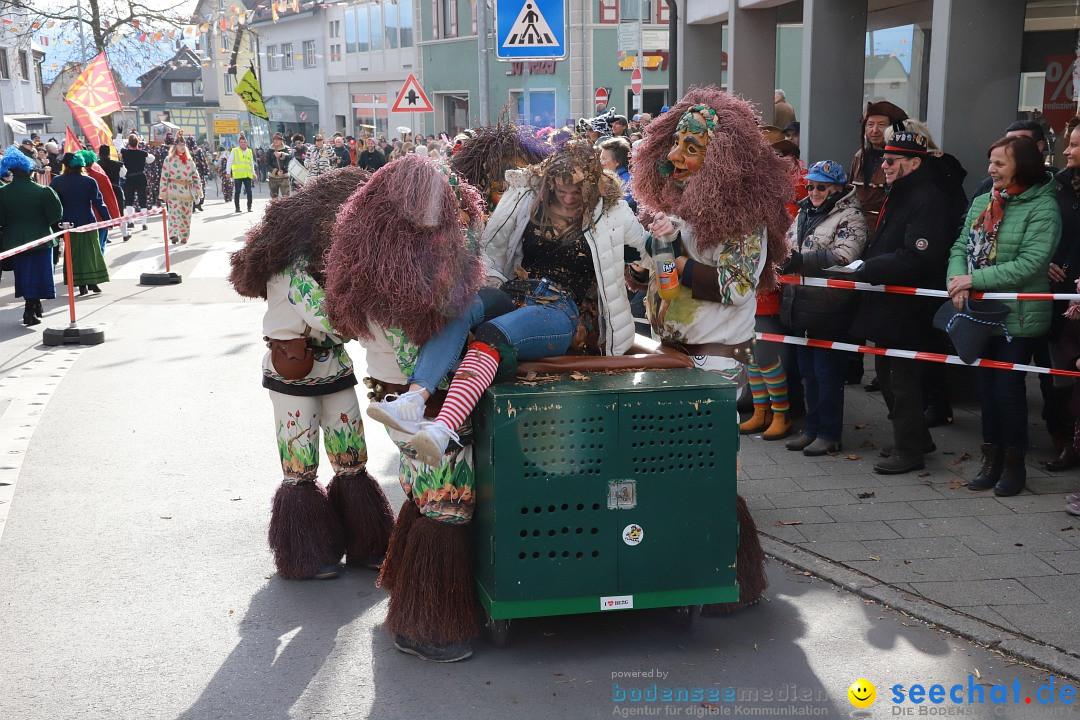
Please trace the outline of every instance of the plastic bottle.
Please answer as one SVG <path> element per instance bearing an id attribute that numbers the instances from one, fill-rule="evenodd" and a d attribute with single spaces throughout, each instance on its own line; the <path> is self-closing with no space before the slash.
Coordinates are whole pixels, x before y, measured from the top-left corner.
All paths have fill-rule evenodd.
<path id="1" fill-rule="evenodd" d="M 664 300 L 671 300 L 677 297 L 681 287 L 676 266 L 671 235 L 652 238 L 652 255 L 656 265 L 657 278 L 660 298 Z"/>

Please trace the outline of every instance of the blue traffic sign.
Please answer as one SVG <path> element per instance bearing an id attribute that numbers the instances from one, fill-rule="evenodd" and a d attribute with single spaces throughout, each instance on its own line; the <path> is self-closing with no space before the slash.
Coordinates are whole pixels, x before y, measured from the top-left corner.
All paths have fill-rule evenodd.
<path id="1" fill-rule="evenodd" d="M 495 11 L 496 43 L 496 57 L 500 60 L 518 61 L 527 60 L 558 60 L 567 58 L 566 37 L 566 0 L 496 0 Z"/>

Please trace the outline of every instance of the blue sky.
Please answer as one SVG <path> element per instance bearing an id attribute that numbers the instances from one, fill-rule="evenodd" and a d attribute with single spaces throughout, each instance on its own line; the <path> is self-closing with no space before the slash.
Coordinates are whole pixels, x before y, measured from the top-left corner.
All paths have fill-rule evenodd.
<path id="1" fill-rule="evenodd" d="M 904 67 L 905 71 L 910 73 L 911 67 L 911 57 L 912 35 L 915 28 L 912 24 L 898 27 L 873 31 L 874 47 L 874 55 L 895 55 Z M 866 46 L 866 52 L 870 55 L 870 33 L 867 33 Z"/>

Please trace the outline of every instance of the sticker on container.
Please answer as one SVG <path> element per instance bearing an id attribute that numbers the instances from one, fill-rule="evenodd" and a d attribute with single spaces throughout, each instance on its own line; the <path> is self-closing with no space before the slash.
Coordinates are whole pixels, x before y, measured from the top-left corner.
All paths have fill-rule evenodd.
<path id="1" fill-rule="evenodd" d="M 600 610 L 603 611 L 633 609 L 633 595 L 625 595 L 623 596 L 609 596 L 600 598 Z"/>
<path id="2" fill-rule="evenodd" d="M 636 524 L 630 524 L 622 531 L 622 538 L 625 543 L 630 546 L 635 546 L 642 542 L 644 536 L 644 532 L 642 527 Z"/>

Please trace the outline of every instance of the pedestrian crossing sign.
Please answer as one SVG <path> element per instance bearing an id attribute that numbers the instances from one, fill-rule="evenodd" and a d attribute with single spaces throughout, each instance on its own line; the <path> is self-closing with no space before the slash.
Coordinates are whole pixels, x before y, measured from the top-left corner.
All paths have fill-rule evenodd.
<path id="1" fill-rule="evenodd" d="M 512 61 L 535 60 L 560 60 L 566 58 L 566 0 L 496 0 L 495 13 L 496 41 L 496 56 L 498 60 Z"/>

